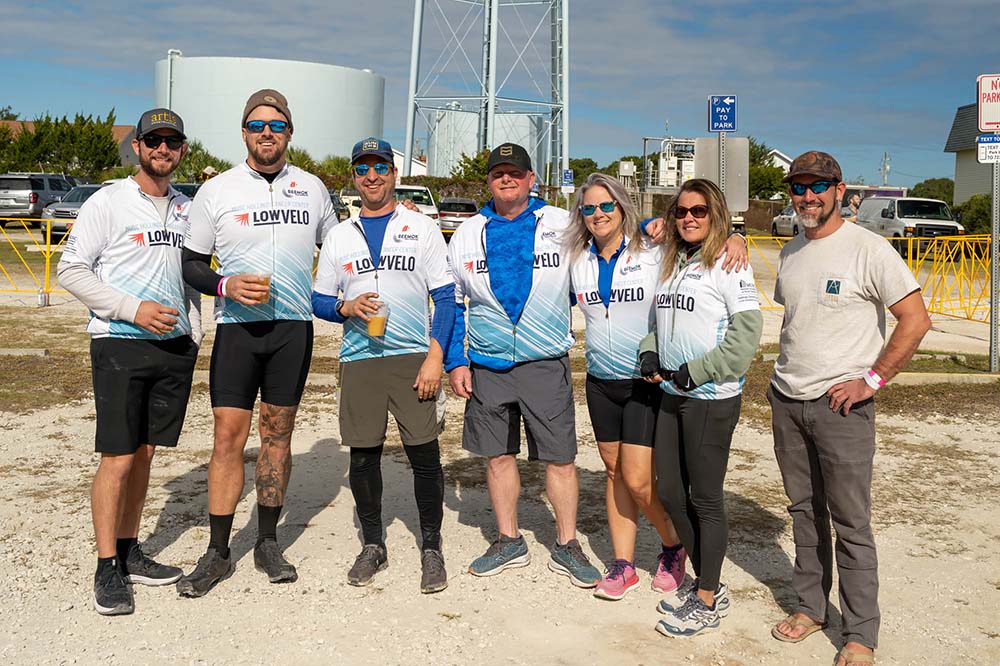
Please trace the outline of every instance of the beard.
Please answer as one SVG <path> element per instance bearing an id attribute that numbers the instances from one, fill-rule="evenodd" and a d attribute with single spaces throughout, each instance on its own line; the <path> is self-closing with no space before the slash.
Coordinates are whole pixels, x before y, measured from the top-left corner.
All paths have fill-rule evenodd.
<path id="1" fill-rule="evenodd" d="M 812 229 L 824 225 L 832 215 L 835 208 L 831 206 L 830 210 L 821 209 L 817 214 L 804 214 L 800 212 L 796 212 L 796 219 L 801 223 L 803 227 Z"/>
<path id="2" fill-rule="evenodd" d="M 274 146 L 270 151 L 266 151 L 257 144 L 251 145 L 248 140 L 247 147 L 250 154 L 258 165 L 265 167 L 269 167 L 275 165 L 283 159 L 286 151 L 287 144 L 282 145 L 276 137 Z"/>
<path id="3" fill-rule="evenodd" d="M 148 152 L 144 155 L 141 150 L 139 155 L 140 169 L 148 175 L 155 178 L 162 178 L 170 176 L 177 167 L 179 163 L 179 157 L 175 160 L 170 159 L 164 160 L 154 160 L 152 151 Z"/>

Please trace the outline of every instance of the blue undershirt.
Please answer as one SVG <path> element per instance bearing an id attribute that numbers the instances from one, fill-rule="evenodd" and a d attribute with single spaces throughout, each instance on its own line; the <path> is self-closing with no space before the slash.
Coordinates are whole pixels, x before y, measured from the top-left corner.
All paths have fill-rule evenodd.
<path id="1" fill-rule="evenodd" d="M 613 273 L 618 259 L 626 245 L 624 237 L 619 247 L 608 261 L 598 251 L 596 243 L 591 243 L 590 251 L 597 256 L 599 272 L 598 281 L 598 288 L 602 301 L 607 309 L 610 305 L 612 281 Z"/>

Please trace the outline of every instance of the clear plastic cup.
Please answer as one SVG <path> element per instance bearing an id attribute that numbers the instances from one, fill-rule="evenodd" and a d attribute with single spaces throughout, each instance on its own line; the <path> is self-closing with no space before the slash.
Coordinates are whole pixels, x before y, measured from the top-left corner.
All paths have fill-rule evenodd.
<path id="1" fill-rule="evenodd" d="M 370 336 L 377 337 L 385 336 L 386 325 L 389 312 L 389 308 L 388 304 L 382 301 L 372 301 L 378 308 L 377 312 L 371 315 L 367 325 L 367 331 Z"/>

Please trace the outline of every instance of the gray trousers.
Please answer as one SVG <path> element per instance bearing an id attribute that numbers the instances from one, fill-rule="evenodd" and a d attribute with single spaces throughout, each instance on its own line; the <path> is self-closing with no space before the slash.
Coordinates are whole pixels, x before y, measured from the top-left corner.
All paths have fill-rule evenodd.
<path id="1" fill-rule="evenodd" d="M 798 597 L 798 611 L 818 620 L 825 620 L 832 581 L 831 519 L 836 533 L 836 555 L 844 639 L 876 649 L 880 621 L 876 548 L 871 526 L 871 487 L 875 437 L 874 399 L 852 407 L 847 417 L 831 410 L 826 395 L 811 401 L 792 400 L 770 386 L 766 395 L 771 405 L 775 454 L 789 501 L 788 511 L 792 519 L 795 548 L 793 588 Z"/>

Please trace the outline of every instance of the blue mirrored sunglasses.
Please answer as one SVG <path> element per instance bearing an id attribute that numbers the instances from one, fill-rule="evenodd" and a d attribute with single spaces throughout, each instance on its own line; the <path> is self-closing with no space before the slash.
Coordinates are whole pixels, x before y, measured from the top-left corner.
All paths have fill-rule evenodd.
<path id="1" fill-rule="evenodd" d="M 594 214 L 598 208 L 605 214 L 609 214 L 614 211 L 616 205 L 617 205 L 615 201 L 606 201 L 599 204 L 588 204 L 579 206 L 583 216 L 589 216 Z"/>
<path id="2" fill-rule="evenodd" d="M 251 133 L 263 133 L 265 126 L 269 127 L 272 132 L 280 134 L 285 132 L 288 127 L 288 123 L 286 121 L 276 120 L 267 121 L 259 120 L 250 120 L 245 125 L 245 129 Z"/>
<path id="3" fill-rule="evenodd" d="M 810 184 L 796 183 L 790 184 L 790 189 L 793 194 L 797 196 L 801 196 L 804 195 L 807 189 L 816 194 L 821 194 L 828 190 L 829 188 L 837 185 L 837 181 L 816 181 Z"/>
<path id="4" fill-rule="evenodd" d="M 353 166 L 354 171 L 357 176 L 362 177 L 366 176 L 372 167 L 377 175 L 387 175 L 392 167 L 386 163 L 377 163 L 372 166 L 365 164 L 358 164 Z"/>

